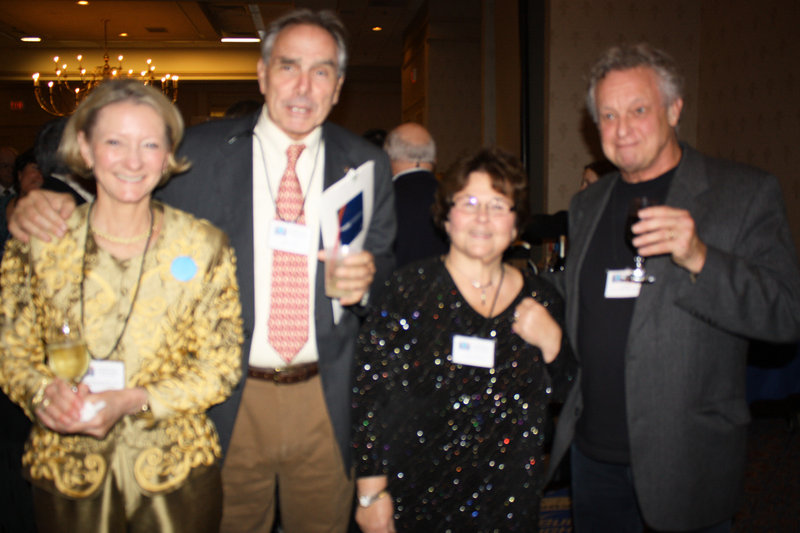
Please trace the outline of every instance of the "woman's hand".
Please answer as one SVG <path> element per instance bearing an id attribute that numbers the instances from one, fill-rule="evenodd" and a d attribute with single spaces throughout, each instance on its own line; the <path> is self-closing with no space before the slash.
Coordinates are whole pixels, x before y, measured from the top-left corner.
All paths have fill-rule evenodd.
<path id="1" fill-rule="evenodd" d="M 41 401 L 35 409 L 35 413 L 40 422 L 49 429 L 62 434 L 75 433 L 80 424 L 80 415 L 84 400 L 81 394 L 81 389 L 88 393 L 87 385 L 80 385 L 77 391 L 73 390 L 72 386 L 66 381 L 56 378 L 46 386 Z"/>
<path id="2" fill-rule="evenodd" d="M 358 506 L 356 512 L 355 517 L 356 521 L 363 533 L 396 533 L 393 516 L 393 503 L 390 495 L 379 499 L 367 508 Z"/>
<path id="3" fill-rule="evenodd" d="M 85 421 L 79 432 L 100 439 L 104 438 L 115 424 L 125 415 L 133 415 L 139 413 L 147 402 L 147 393 L 144 389 L 140 388 L 105 391 L 97 394 L 90 393 L 84 396 L 84 401 L 93 403 L 104 402 L 105 406 L 96 413 L 94 417 Z"/>
<path id="4" fill-rule="evenodd" d="M 115 424 L 125 415 L 138 413 L 147 402 L 147 392 L 142 388 L 126 389 L 92 394 L 85 384 L 80 384 L 75 392 L 68 382 L 56 379 L 45 388 L 42 400 L 36 410 L 36 415 L 44 426 L 61 434 L 84 434 L 100 439 L 104 438 Z M 88 420 L 82 420 L 81 411 L 87 403 L 97 403 L 104 402 L 104 407 Z"/>
<path id="5" fill-rule="evenodd" d="M 379 498 L 367 507 L 357 506 L 355 518 L 363 533 L 395 533 L 392 496 L 388 494 Z M 388 478 L 384 475 L 359 477 L 356 481 L 357 492 L 358 496 L 366 495 L 370 496 L 379 494 L 387 488 Z"/>
<path id="6" fill-rule="evenodd" d="M 545 363 L 550 363 L 555 360 L 560 351 L 563 333 L 561 328 L 545 307 L 532 298 L 528 297 L 522 300 L 514 312 L 515 319 L 511 329 L 528 343 L 537 347 L 541 350 Z"/>

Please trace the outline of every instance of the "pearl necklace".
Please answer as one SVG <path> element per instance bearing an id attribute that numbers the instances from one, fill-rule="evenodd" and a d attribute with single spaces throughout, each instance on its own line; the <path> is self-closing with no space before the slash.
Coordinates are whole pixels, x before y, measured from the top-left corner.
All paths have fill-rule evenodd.
<path id="1" fill-rule="evenodd" d="M 155 225 L 154 223 L 153 212 L 151 208 L 151 220 L 148 225 L 148 229 L 142 233 L 131 237 L 119 237 L 101 231 L 95 227 L 95 225 L 89 222 L 90 227 L 93 234 L 113 243 L 120 244 L 132 244 L 140 241 L 150 236 Z"/>

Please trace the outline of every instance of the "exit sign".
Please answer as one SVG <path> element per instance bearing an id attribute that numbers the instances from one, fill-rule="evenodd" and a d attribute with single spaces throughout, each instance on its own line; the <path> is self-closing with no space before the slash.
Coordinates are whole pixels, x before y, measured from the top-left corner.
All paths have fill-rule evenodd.
<path id="1" fill-rule="evenodd" d="M 11 100 L 10 103 L 10 110 L 13 111 L 23 111 L 24 109 L 24 102 L 21 100 Z"/>

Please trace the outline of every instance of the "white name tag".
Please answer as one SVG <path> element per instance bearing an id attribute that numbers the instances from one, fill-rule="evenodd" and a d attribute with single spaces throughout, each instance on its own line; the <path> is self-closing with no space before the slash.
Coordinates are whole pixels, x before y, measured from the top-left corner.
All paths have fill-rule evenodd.
<path id="1" fill-rule="evenodd" d="M 494 364 L 495 341 L 491 339 L 486 339 L 472 336 L 454 335 L 453 337 L 452 354 L 453 362 L 459 364 L 487 368 L 492 368 Z"/>
<path id="2" fill-rule="evenodd" d="M 98 393 L 109 390 L 121 390 L 125 388 L 125 367 L 124 362 L 120 361 L 98 360 L 91 360 L 88 371 L 82 380 L 82 383 L 86 384 L 92 393 Z"/>
<path id="3" fill-rule="evenodd" d="M 625 281 L 631 276 L 632 269 L 628 268 L 626 269 L 612 270 L 608 270 L 604 294 L 605 298 L 637 298 L 640 293 L 642 284 L 629 281 Z"/>
<path id="4" fill-rule="evenodd" d="M 271 249 L 302 255 L 308 255 L 309 245 L 310 232 L 307 226 L 278 220 L 273 220 L 270 225 L 269 245 Z"/>

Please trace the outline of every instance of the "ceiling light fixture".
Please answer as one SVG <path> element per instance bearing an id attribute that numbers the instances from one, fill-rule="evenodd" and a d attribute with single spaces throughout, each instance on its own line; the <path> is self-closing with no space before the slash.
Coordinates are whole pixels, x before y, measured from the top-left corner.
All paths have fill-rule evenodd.
<path id="1" fill-rule="evenodd" d="M 109 63 L 107 36 L 108 20 L 104 21 L 104 64 L 90 71 L 83 67 L 83 55 L 77 55 L 78 70 L 70 76 L 67 71 L 68 63 L 60 63 L 59 55 L 54 57 L 54 78 L 48 81 L 38 72 L 33 74 L 34 91 L 37 102 L 44 111 L 55 116 L 63 116 L 70 115 L 94 88 L 104 81 L 111 79 L 131 78 L 140 80 L 144 84 L 159 88 L 174 104 L 178 94 L 178 76 L 167 74 L 159 79 L 155 73 L 156 68 L 151 59 L 146 59 L 146 67 L 137 73 L 132 69 L 124 71 L 122 67 L 123 55 L 118 56 L 119 65 L 113 68 Z M 45 91 L 43 84 L 48 87 Z"/>
<path id="2" fill-rule="evenodd" d="M 256 43 L 260 42 L 260 39 L 256 37 L 224 37 L 219 40 L 224 43 Z"/>

